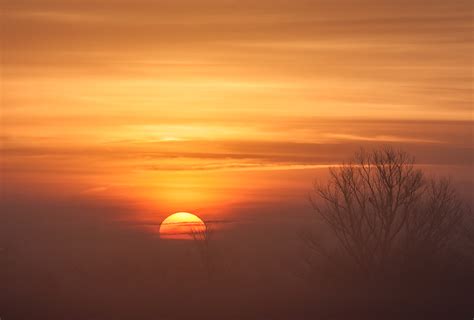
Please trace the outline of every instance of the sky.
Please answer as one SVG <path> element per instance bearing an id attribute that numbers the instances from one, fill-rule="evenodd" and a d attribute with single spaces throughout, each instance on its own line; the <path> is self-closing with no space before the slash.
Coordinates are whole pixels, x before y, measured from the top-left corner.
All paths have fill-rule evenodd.
<path id="1" fill-rule="evenodd" d="M 329 167 L 340 165 L 361 147 L 369 149 L 387 145 L 409 152 L 428 176 L 450 176 L 462 199 L 474 205 L 472 84 L 473 80 L 473 3 L 468 0 L 27 0 L 0 0 L 0 284 L 0 317 L 7 319 L 190 319 L 303 319 L 332 306 L 320 297 L 333 296 L 344 302 L 335 308 L 344 314 L 358 303 L 350 299 L 350 291 L 331 286 L 324 278 L 306 279 L 308 256 L 301 238 L 309 231 L 322 239 L 330 239 L 329 230 L 317 226 L 309 198 L 315 181 L 325 183 Z M 160 223 L 174 212 L 192 212 L 214 228 L 211 254 L 215 260 L 215 282 L 206 281 L 202 260 L 192 242 L 160 239 Z M 415 317 L 432 319 L 472 309 L 466 297 L 472 296 L 472 271 L 445 272 L 455 286 L 438 290 L 444 278 L 422 287 L 438 296 L 422 298 L 423 308 L 444 308 L 442 301 L 460 302 L 443 313 Z M 408 296 L 406 306 L 420 298 L 414 290 L 412 299 Z M 357 298 L 365 293 L 355 287 Z"/>
<path id="2" fill-rule="evenodd" d="M 467 194 L 473 182 L 472 169 L 472 3 L 468 1 L 411 0 L 407 1 L 273 1 L 180 0 L 166 1 L 120 0 L 104 1 L 2 0 L 1 131 L 3 198 L 83 198 L 132 203 L 136 206 L 130 220 L 160 220 L 174 211 L 195 211 L 213 219 L 244 217 L 246 206 L 264 202 L 303 206 L 314 179 L 325 175 L 328 166 L 341 163 L 359 148 L 390 144 L 414 154 L 419 162 L 436 172 L 454 176 Z"/>

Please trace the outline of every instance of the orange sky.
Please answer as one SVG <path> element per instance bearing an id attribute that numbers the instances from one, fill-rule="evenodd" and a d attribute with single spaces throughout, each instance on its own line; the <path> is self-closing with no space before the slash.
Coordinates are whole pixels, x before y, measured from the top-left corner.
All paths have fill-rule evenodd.
<path id="1" fill-rule="evenodd" d="M 263 190 L 272 190 L 285 182 L 287 189 L 311 184 L 309 174 L 296 173 L 341 161 L 359 146 L 386 143 L 401 145 L 427 164 L 458 166 L 472 166 L 472 1 L 407 0 L 403 1 L 272 1 L 178 0 L 160 1 L 126 0 L 95 1 L 83 0 L 53 1 L 1 1 L 2 20 L 1 139 L 3 174 L 13 188 L 28 192 L 73 192 L 89 194 L 113 192 L 130 198 L 140 197 L 166 205 L 167 210 L 174 211 L 265 196 Z M 282 179 L 274 179 L 279 171 Z"/>

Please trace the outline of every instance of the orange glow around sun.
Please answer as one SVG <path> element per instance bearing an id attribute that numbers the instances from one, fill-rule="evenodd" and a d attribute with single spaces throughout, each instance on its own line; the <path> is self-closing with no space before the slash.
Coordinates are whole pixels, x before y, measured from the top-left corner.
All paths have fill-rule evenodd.
<path id="1" fill-rule="evenodd" d="M 428 6 L 416 4 L 424 1 L 406 1 L 401 6 L 370 0 L 381 5 L 362 5 L 358 2 L 345 0 L 346 11 L 333 1 L 254 1 L 182 0 L 178 1 L 94 0 L 47 1 L 24 0 L 20 1 L 0 1 L 1 20 L 0 37 L 3 41 L 0 80 L 0 201 L 24 195 L 48 201 L 73 198 L 98 203 L 111 201 L 132 210 L 126 215 L 117 214 L 114 219 L 134 222 L 157 231 L 156 225 L 166 217 L 161 214 L 182 210 L 195 211 L 210 220 L 230 219 L 249 206 L 288 201 L 299 202 L 309 189 L 314 178 L 325 179 L 327 167 L 339 164 L 358 149 L 390 144 L 415 154 L 417 162 L 452 172 L 471 183 L 472 159 L 472 42 L 472 32 L 471 1 L 434 1 Z M 396 21 L 409 21 L 409 25 L 393 26 Z"/>
<path id="2" fill-rule="evenodd" d="M 193 234 L 205 232 L 206 228 L 204 222 L 197 216 L 193 214 L 185 212 L 179 212 L 173 214 L 169 216 L 161 223 L 160 228 L 160 238 L 165 239 L 193 240 Z"/>

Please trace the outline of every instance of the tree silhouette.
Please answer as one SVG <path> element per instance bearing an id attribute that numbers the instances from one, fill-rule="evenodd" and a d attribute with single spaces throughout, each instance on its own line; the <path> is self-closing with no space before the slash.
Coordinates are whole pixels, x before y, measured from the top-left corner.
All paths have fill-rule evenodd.
<path id="1" fill-rule="evenodd" d="M 214 232 L 212 228 L 209 223 L 205 223 L 204 228 L 201 227 L 192 229 L 191 232 L 197 251 L 203 265 L 204 269 L 206 273 L 207 280 L 209 283 L 212 279 L 215 269 L 215 258 L 213 248 L 211 248 L 212 238 Z"/>
<path id="2" fill-rule="evenodd" d="M 335 237 L 334 247 L 330 248 L 321 238 L 310 234 L 305 235 L 306 244 L 319 255 L 319 261 L 323 260 L 331 265 L 337 264 L 343 268 L 349 268 L 368 278 L 382 274 L 390 269 L 425 259 L 433 259 L 449 247 L 458 236 L 466 210 L 449 180 L 428 178 L 414 164 L 414 158 L 404 152 L 387 147 L 371 151 L 360 150 L 351 161 L 340 166 L 331 168 L 328 184 L 315 184 L 314 193 L 311 197 L 311 203 L 317 215 Z"/>

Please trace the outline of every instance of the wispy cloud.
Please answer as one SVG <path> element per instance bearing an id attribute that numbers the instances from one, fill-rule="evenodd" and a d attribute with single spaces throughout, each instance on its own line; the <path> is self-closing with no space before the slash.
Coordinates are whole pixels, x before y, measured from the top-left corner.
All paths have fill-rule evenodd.
<path id="1" fill-rule="evenodd" d="M 393 136 L 382 135 L 370 136 L 361 136 L 349 134 L 343 134 L 329 133 L 324 135 L 329 138 L 342 141 L 347 140 L 363 141 L 386 142 L 396 142 L 419 143 L 442 143 L 442 141 L 437 140 L 423 139 L 411 137 Z"/>

